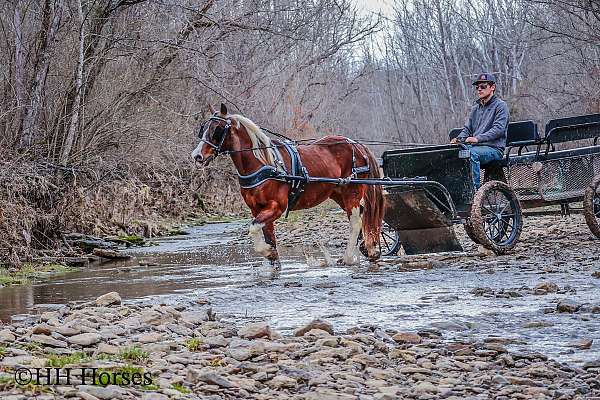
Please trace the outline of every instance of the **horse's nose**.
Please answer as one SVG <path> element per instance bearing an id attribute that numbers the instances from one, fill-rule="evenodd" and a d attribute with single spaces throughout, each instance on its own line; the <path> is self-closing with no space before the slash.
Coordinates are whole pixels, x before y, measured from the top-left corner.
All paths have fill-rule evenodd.
<path id="1" fill-rule="evenodd" d="M 200 152 L 200 151 L 197 150 L 199 149 L 195 149 L 192 153 L 191 155 L 192 159 L 196 162 L 202 162 L 203 160 L 203 158 Z"/>

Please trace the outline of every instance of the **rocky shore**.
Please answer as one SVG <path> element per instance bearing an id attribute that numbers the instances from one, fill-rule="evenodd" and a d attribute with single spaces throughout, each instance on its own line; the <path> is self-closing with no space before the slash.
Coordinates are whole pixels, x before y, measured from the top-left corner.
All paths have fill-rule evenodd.
<path id="1" fill-rule="evenodd" d="M 106 399 L 133 399 L 160 400 L 172 398 L 199 399 L 309 399 L 321 400 L 370 399 L 585 399 L 600 398 L 600 360 L 578 367 L 553 361 L 542 354 L 510 351 L 505 347 L 512 340 L 500 337 L 489 337 L 483 340 L 444 341 L 439 331 L 402 332 L 380 329 L 373 326 L 358 326 L 339 333 L 331 323 L 321 320 L 308 321 L 292 334 L 283 336 L 263 321 L 239 326 L 221 321 L 208 305 L 191 310 L 163 305 L 123 304 L 119 295 L 112 291 L 90 303 L 67 305 L 0 328 L 0 398 L 7 400 L 80 398 L 85 400 Z M 42 369 L 42 385 L 35 385 L 36 368 L 60 368 L 62 385 L 45 384 L 46 369 Z M 23 368 L 33 374 L 33 383 L 15 381 L 23 378 Z M 70 369 L 69 385 L 65 379 L 66 369 Z M 130 382 L 132 376 L 141 377 L 136 384 Z M 98 384 L 93 386 L 92 370 Z M 82 368 L 88 379 L 82 378 Z"/>

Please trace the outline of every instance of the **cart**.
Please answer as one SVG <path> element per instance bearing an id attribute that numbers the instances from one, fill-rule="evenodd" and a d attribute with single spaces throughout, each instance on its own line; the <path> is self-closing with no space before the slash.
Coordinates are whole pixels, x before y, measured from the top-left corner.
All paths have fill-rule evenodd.
<path id="1" fill-rule="evenodd" d="M 418 254 L 445 251 L 461 251 L 452 226 L 460 222 L 471 239 L 498 254 L 506 253 L 516 246 L 523 224 L 522 209 L 539 208 L 559 204 L 563 214 L 570 214 L 570 203 L 583 202 L 583 214 L 591 232 L 600 239 L 600 113 L 549 120 L 546 125 L 543 139 L 538 133 L 537 125 L 532 121 L 520 121 L 508 124 L 506 155 L 501 161 L 486 166 L 483 171 L 483 185 L 476 192 L 473 186 L 468 147 L 464 145 L 445 145 L 386 151 L 383 155 L 383 168 L 386 178 L 400 181 L 409 177 L 414 181 L 422 178 L 424 184 L 410 187 L 403 185 L 386 185 L 387 208 L 382 229 L 381 246 L 382 255 L 395 255 L 402 245 L 406 254 Z M 450 138 L 456 137 L 462 129 L 458 128 L 450 131 Z M 553 213 L 556 211 L 540 210 L 537 214 Z"/>

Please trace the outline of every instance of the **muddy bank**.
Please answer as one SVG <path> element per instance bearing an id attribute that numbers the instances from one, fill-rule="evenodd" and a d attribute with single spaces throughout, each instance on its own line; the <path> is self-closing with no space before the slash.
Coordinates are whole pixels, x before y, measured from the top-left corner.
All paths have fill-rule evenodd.
<path id="1" fill-rule="evenodd" d="M 49 366 L 71 370 L 68 385 L 64 375 L 60 386 L 47 385 L 38 399 L 77 397 L 84 399 L 160 399 L 177 398 L 200 399 L 392 399 L 396 398 L 433 399 L 495 398 L 500 399 L 588 399 L 600 395 L 600 360 L 576 367 L 554 361 L 539 353 L 507 350 L 510 339 L 500 337 L 446 342 L 434 331 L 407 332 L 370 326 L 357 326 L 342 330 L 328 321 L 306 321 L 290 334 L 283 335 L 263 321 L 240 325 L 219 320 L 219 316 L 208 306 L 191 310 L 185 305 L 176 306 L 137 304 L 122 304 L 118 293 L 110 293 L 86 304 L 69 304 L 1 329 L 0 396 L 4 399 L 25 399 L 40 388 L 35 385 L 15 385 L 14 371 L 18 369 L 32 371 L 37 367 Z M 106 386 L 90 385 L 93 373 L 100 382 L 113 384 Z M 143 377 L 137 383 L 129 383 L 124 374 Z M 22 372 L 17 379 L 27 379 Z"/>

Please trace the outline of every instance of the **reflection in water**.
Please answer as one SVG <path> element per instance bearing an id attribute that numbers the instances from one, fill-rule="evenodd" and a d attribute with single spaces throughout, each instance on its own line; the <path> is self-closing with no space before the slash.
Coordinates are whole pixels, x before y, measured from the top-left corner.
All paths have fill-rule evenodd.
<path id="1" fill-rule="evenodd" d="M 600 345 L 597 339 L 590 351 L 574 353 L 566 344 L 578 338 L 598 339 L 600 325 L 597 318 L 584 318 L 578 315 L 545 314 L 544 309 L 555 305 L 565 295 L 551 294 L 543 296 L 527 295 L 512 298 L 480 297 L 470 294 L 473 288 L 488 287 L 494 289 L 533 287 L 540 281 L 538 266 L 544 264 L 543 255 L 533 256 L 529 262 L 532 268 L 508 266 L 502 268 L 501 259 L 487 263 L 486 267 L 495 267 L 495 274 L 481 273 L 480 268 L 465 268 L 460 261 L 450 261 L 427 270 L 367 272 L 366 268 L 354 269 L 343 267 L 309 267 L 299 250 L 282 248 L 282 271 L 278 279 L 271 279 L 265 271 L 262 258 L 256 256 L 248 245 L 234 245 L 230 243 L 241 224 L 216 224 L 192 229 L 192 235 L 161 240 L 159 246 L 133 249 L 129 250 L 137 259 L 127 262 L 101 264 L 33 286 L 0 289 L 0 318 L 6 321 L 12 315 L 29 311 L 34 304 L 59 303 L 76 300 L 91 300 L 109 291 L 118 291 L 124 300 L 143 300 L 196 307 L 195 299 L 206 298 L 221 318 L 243 322 L 262 318 L 279 331 L 288 332 L 310 319 L 319 317 L 329 319 L 338 331 L 360 324 L 370 324 L 401 330 L 430 328 L 436 324 L 445 337 L 478 338 L 493 336 L 518 339 L 526 343 L 527 348 L 541 351 L 561 359 L 575 361 L 598 358 Z M 595 302 L 600 280 L 589 280 L 589 273 L 572 273 L 566 268 L 552 276 L 554 282 L 566 282 L 578 290 L 567 297 L 578 303 Z M 549 321 L 549 326 L 532 329 L 523 327 L 531 321 Z"/>

